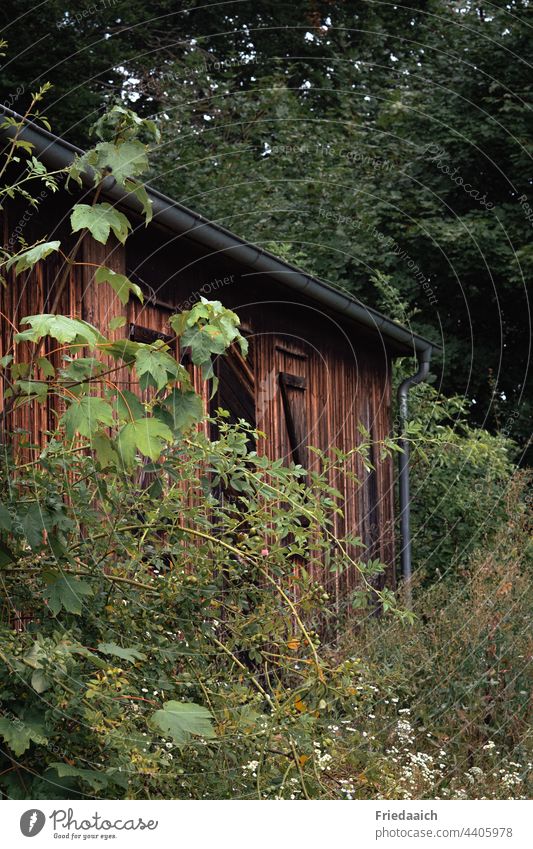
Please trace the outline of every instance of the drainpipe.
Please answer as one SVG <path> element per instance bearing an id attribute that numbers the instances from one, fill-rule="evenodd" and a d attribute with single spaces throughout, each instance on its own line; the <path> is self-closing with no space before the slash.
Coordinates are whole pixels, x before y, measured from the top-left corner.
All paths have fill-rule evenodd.
<path id="1" fill-rule="evenodd" d="M 412 589 L 411 585 L 412 573 L 411 533 L 410 528 L 410 505 L 409 460 L 409 443 L 405 436 L 406 426 L 408 418 L 408 395 L 410 387 L 425 380 L 429 372 L 432 349 L 429 347 L 417 353 L 419 367 L 417 372 L 403 381 L 399 387 L 398 392 L 400 433 L 399 444 L 402 450 L 399 456 L 399 492 L 401 549 L 400 553 L 401 573 L 403 581 L 406 607 L 410 610 L 412 606 Z"/>

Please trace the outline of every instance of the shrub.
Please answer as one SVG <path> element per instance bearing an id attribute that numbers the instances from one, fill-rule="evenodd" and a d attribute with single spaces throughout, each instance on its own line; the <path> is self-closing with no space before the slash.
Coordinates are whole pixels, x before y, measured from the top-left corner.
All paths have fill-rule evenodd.
<path id="1" fill-rule="evenodd" d="M 485 541 L 489 542 L 508 518 L 506 495 L 515 467 L 512 460 L 517 448 L 509 438 L 469 425 L 467 417 L 467 404 L 464 399 L 443 397 L 430 384 L 422 384 L 412 390 L 412 417 L 409 423 L 409 432 L 413 441 L 411 467 L 413 558 L 418 579 L 428 583 L 446 576 L 458 568 L 475 548 Z"/>
<path id="2" fill-rule="evenodd" d="M 319 625 L 332 617 L 324 585 L 310 579 L 308 570 L 334 542 L 330 527 L 338 495 L 328 486 L 328 461 L 304 482 L 302 470 L 265 459 L 254 451 L 255 434 L 245 424 L 230 426 L 220 421 L 216 443 L 192 428 L 152 465 L 138 460 L 138 470 L 152 478 L 148 487 L 136 487 L 132 471 L 103 472 L 99 461 L 87 452 L 67 454 L 61 441 L 52 442 L 38 461 L 20 468 L 1 510 L 5 558 L 2 579 L 6 597 L 0 640 L 2 665 L 0 734 L 7 745 L 0 764 L 0 785 L 9 797 L 53 798 L 90 793 L 112 798 L 199 798 L 319 796 L 331 794 L 323 779 L 331 723 L 349 714 L 361 697 L 354 687 L 350 664 L 330 662 L 320 648 Z M 364 565 L 351 563 L 348 568 L 360 568 L 364 587 Z"/>

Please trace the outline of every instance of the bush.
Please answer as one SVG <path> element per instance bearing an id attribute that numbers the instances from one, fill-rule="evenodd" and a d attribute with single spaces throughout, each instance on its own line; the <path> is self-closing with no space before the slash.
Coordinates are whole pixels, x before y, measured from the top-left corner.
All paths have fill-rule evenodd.
<path id="1" fill-rule="evenodd" d="M 411 461 L 410 465 L 413 562 L 417 580 L 427 585 L 454 572 L 480 543 L 488 543 L 509 518 L 505 496 L 515 469 L 516 445 L 505 432 L 514 416 L 510 417 L 502 432 L 494 434 L 482 428 L 472 426 L 468 418 L 470 403 L 466 397 L 445 397 L 431 384 L 431 375 L 428 381 L 412 387 L 409 396 L 410 412 L 407 433 L 411 446 Z M 399 296 L 398 291 L 387 276 L 376 272 L 373 279 L 382 309 L 398 321 L 408 326 L 415 314 Z M 394 362 L 394 386 L 417 371 L 417 362 L 407 358 Z M 397 410 L 394 423 L 396 434 L 401 429 Z"/>
<path id="2" fill-rule="evenodd" d="M 137 460 L 137 470 L 103 470 L 99 461 L 85 451 L 69 452 L 57 438 L 36 462 L 20 467 L 10 464 L 11 496 L 2 506 L 5 604 L 0 636 L 2 665 L 0 734 L 7 745 L 0 761 L 0 786 L 9 797 L 53 798 L 92 793 L 104 798 L 330 797 L 331 789 L 323 780 L 331 724 L 349 715 L 362 698 L 353 685 L 352 665 L 328 661 L 317 632 L 334 617 L 324 585 L 310 578 L 309 570 L 338 546 L 346 567 L 360 569 L 362 589 L 367 581 L 364 564 L 350 562 L 330 530 L 339 495 L 328 486 L 329 462 L 322 457 L 322 469 L 306 477 L 300 467 L 287 468 L 255 453 L 255 434 L 244 424 L 233 426 L 218 421 L 219 439 L 214 443 L 193 427 L 164 451 L 157 464 Z M 384 590 L 383 598 L 390 605 L 392 596 Z"/>
<path id="3" fill-rule="evenodd" d="M 461 398 L 444 398 L 430 384 L 422 384 L 412 390 L 412 417 L 409 424 L 409 432 L 412 438 L 411 467 L 413 557 L 417 577 L 427 585 L 457 569 L 477 546 L 490 540 L 508 518 L 506 495 L 515 467 L 512 460 L 517 448 L 509 438 L 469 425 L 467 417 L 467 403 Z"/>

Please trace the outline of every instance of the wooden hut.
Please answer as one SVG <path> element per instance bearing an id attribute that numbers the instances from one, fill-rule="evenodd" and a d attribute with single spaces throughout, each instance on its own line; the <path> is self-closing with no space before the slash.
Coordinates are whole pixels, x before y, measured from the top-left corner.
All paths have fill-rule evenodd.
<path id="1" fill-rule="evenodd" d="M 126 334 L 138 341 L 170 338 L 169 315 L 188 308 L 202 296 L 218 300 L 238 313 L 251 347 L 246 361 L 236 352 L 218 362 L 219 390 L 211 405 L 225 407 L 233 419 L 244 418 L 266 433 L 265 449 L 270 456 L 312 467 L 314 461 L 308 445 L 328 451 L 333 445 L 346 452 L 358 444 L 361 424 L 376 443 L 391 433 L 391 363 L 395 357 L 415 354 L 427 361 L 433 345 L 351 297 L 314 278 L 155 191 L 149 191 L 154 213 L 152 224 L 145 228 L 136 199 L 109 180 L 105 198 L 128 216 L 135 230 L 124 246 L 109 243 L 105 248 L 87 236 L 83 241 L 83 259 L 101 262 L 131 278 L 144 292 L 145 304 L 132 299 L 124 308 L 108 287 L 95 287 L 88 269 L 74 269 L 58 296 L 59 258 L 55 254 L 1 291 L 2 311 L 16 326 L 23 316 L 51 311 L 80 317 L 102 329 L 116 315 L 125 315 L 128 323 L 114 335 Z M 344 519 L 339 519 L 338 531 L 360 536 L 366 546 L 366 556 L 383 560 L 394 574 L 394 471 L 392 458 L 381 461 L 376 455 L 374 471 L 365 471 L 357 460 L 352 466 L 361 483 L 355 484 L 344 475 L 334 483 L 345 495 Z M 21 221 L 27 242 L 45 236 L 69 242 L 69 213 L 77 193 L 45 194 L 37 211 L 12 203 L 3 216 L 4 244 L 9 245 Z M 24 137 L 33 143 L 35 154 L 51 168 L 64 168 L 78 151 L 62 140 L 31 124 L 24 131 Z M 38 434 L 53 426 L 53 410 L 43 408 L 42 421 L 30 421 L 28 409 L 21 408 L 16 424 Z M 13 327 L 4 319 L 0 336 L 0 356 L 11 347 Z M 202 382 L 197 374 L 196 385 L 201 390 Z"/>

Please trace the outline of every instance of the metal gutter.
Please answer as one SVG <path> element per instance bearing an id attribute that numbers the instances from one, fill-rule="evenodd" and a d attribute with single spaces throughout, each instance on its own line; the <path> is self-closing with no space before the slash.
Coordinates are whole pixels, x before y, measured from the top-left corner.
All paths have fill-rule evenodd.
<path id="1" fill-rule="evenodd" d="M 281 260 L 274 255 L 245 241 L 229 231 L 176 202 L 154 189 L 147 189 L 153 205 L 153 219 L 156 224 L 183 235 L 214 252 L 228 253 L 239 262 L 256 273 L 262 273 L 303 294 L 335 312 L 339 313 L 379 334 L 399 347 L 404 355 L 419 355 L 440 346 L 395 323 L 378 311 L 367 307 L 355 298 L 342 293 L 328 284 Z M 28 121 L 19 136 L 34 145 L 35 151 L 53 171 L 67 167 L 83 151 Z M 119 187 L 110 176 L 103 194 L 136 214 L 141 214 L 142 208 L 135 196 Z M 0 107 L 1 112 L 20 121 L 20 116 L 6 107 Z M 14 129 L 8 128 L 7 135 L 13 135 Z M 91 180 L 88 174 L 87 180 L 88 186 Z"/>

